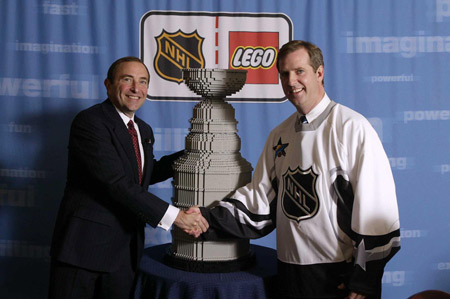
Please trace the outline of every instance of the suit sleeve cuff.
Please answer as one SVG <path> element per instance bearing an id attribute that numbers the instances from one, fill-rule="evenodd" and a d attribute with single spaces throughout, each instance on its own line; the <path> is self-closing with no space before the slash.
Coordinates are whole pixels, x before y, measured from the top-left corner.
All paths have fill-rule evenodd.
<path id="1" fill-rule="evenodd" d="M 167 231 L 170 229 L 174 222 L 180 211 L 179 209 L 171 205 L 169 205 L 167 210 L 166 212 L 157 226 Z"/>

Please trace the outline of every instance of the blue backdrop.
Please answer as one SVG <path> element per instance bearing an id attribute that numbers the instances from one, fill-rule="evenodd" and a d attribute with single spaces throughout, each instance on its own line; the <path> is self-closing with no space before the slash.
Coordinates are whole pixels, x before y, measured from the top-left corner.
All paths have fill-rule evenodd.
<path id="1" fill-rule="evenodd" d="M 49 246 L 57 209 L 65 183 L 68 135 L 71 121 L 77 112 L 107 98 L 103 84 L 109 65 L 119 57 L 131 55 L 143 57 L 152 72 L 149 100 L 137 114 L 154 127 L 156 156 L 160 156 L 183 148 L 195 100 L 183 96 L 182 84 L 165 79 L 155 69 L 157 36 L 165 30 L 169 34 L 197 32 L 204 40 L 204 67 L 228 67 L 233 38 L 236 31 L 257 32 L 275 31 L 279 45 L 290 39 L 302 39 L 314 42 L 323 50 L 325 61 L 325 87 L 330 98 L 354 109 L 366 116 L 377 130 L 389 157 L 396 182 L 401 224 L 402 249 L 387 266 L 383 280 L 383 298 L 404 298 L 423 289 L 440 289 L 450 292 L 450 154 L 450 97 L 446 91 L 450 85 L 450 0 L 359 0 L 333 1 L 323 0 L 169 1 L 151 0 L 119 1 L 57 0 L 0 0 L 0 293 L 2 298 L 46 298 L 49 267 Z M 269 67 L 264 68 L 250 67 L 251 72 L 268 75 L 254 77 L 254 84 L 248 84 L 233 103 L 242 145 L 241 154 L 255 166 L 269 131 L 294 111 L 293 106 L 284 100 L 278 82 L 257 82 L 263 78 L 269 78 Z M 172 241 L 170 234 L 163 231 L 146 228 L 146 245 L 151 246 Z M 153 192 L 170 202 L 172 194 L 171 182 L 167 181 L 151 188 Z M 273 234 L 252 243 L 275 248 L 275 238 Z M 175 15 L 183 17 L 178 29 L 173 22 L 154 21 L 162 15 L 171 18 Z M 210 25 L 201 26 L 196 23 L 200 19 Z M 261 17 L 269 18 L 263 22 L 253 21 Z M 272 45 L 260 45 L 267 50 Z"/>

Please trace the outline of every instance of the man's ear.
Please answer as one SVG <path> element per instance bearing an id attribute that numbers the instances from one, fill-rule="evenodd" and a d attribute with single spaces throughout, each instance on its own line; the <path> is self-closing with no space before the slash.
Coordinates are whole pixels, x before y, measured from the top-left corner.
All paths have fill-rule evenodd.
<path id="1" fill-rule="evenodd" d="M 104 84 L 107 89 L 109 88 L 107 87 L 109 87 L 111 83 L 107 77 L 104 81 Z"/>
<path id="2" fill-rule="evenodd" d="M 317 78 L 321 83 L 323 83 L 324 77 L 324 69 L 323 65 L 321 65 L 317 68 L 316 72 Z"/>

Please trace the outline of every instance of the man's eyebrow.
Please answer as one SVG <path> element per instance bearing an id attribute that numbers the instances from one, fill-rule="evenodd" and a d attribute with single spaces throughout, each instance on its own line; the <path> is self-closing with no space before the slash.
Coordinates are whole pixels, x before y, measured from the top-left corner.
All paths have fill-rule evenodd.
<path id="1" fill-rule="evenodd" d="M 124 74 L 119 77 L 120 78 L 129 77 L 133 77 L 133 75 L 129 74 Z M 141 80 L 144 79 L 148 81 L 149 80 L 148 77 L 142 77 L 138 78 Z"/>

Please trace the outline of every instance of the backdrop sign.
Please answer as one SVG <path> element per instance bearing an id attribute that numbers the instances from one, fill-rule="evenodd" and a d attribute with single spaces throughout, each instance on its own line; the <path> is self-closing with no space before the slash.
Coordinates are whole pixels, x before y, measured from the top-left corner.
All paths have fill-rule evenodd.
<path id="1" fill-rule="evenodd" d="M 151 78 L 148 97 L 151 100 L 167 100 L 174 101 L 199 100 L 182 82 L 181 68 L 204 68 L 247 69 L 248 73 L 246 84 L 243 89 L 234 95 L 227 97 L 227 101 L 256 102 L 273 102 L 284 101 L 285 97 L 280 97 L 278 74 L 275 63 L 279 47 L 293 38 L 293 26 L 289 17 L 283 14 L 269 13 L 260 13 L 190 12 L 168 11 L 150 11 L 141 18 L 141 56 L 151 73 Z"/>

